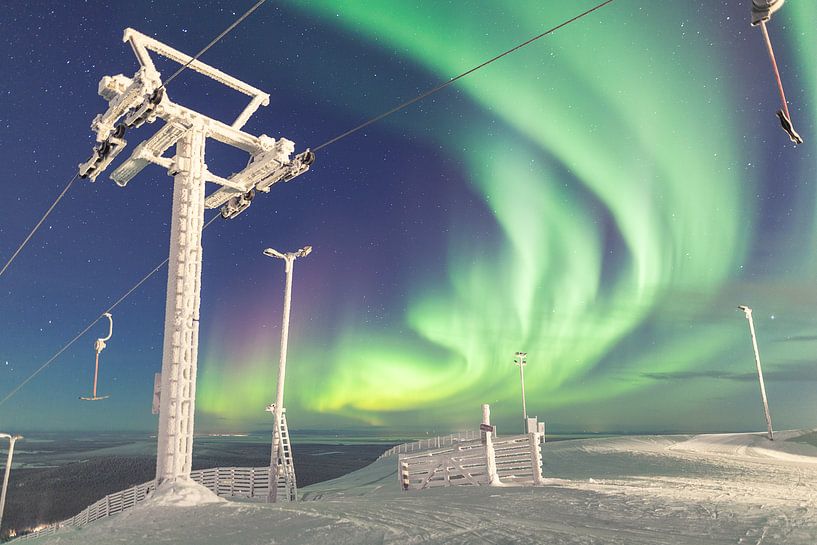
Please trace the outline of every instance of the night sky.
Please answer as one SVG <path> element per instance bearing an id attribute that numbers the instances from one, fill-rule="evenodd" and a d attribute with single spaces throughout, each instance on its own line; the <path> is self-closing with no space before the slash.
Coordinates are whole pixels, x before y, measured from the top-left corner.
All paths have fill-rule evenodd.
<path id="1" fill-rule="evenodd" d="M 268 245 L 285 252 L 311 243 L 314 253 L 296 262 L 286 402 L 291 429 L 382 427 L 386 430 L 445 431 L 478 425 L 481 403 L 490 403 L 501 433 L 520 428 L 519 380 L 513 352 L 527 351 L 527 408 L 555 431 L 732 431 L 764 428 L 748 328 L 738 303 L 753 307 L 773 420 L 777 428 L 817 426 L 817 282 L 817 4 L 810 0 L 790 0 L 769 25 L 802 146 L 792 146 L 774 115 L 779 103 L 759 29 L 749 28 L 749 0 L 683 2 L 621 0 L 459 81 L 455 85 L 321 151 L 311 172 L 258 196 L 249 210 L 233 221 L 219 220 L 205 231 L 196 431 L 243 431 L 270 427 L 264 407 L 274 396 L 284 278 L 283 263 L 261 255 Z M 269 1 L 201 59 L 273 95 L 244 130 L 294 140 L 298 151 L 314 146 L 596 4 L 595 0 L 564 2 L 507 0 Z M 0 260 L 3 264 L 92 150 L 90 121 L 107 107 L 96 88 L 103 75 L 133 75 L 138 65 L 121 32 L 129 26 L 193 55 L 254 2 L 63 2 L 8 2 L 1 17 L 0 156 L 4 168 Z M 97 183 L 79 180 L 0 281 L 0 398 L 15 387 L 167 255 L 172 183 L 164 170 L 151 165 L 123 190 L 106 177 L 161 122 L 127 133 L 128 147 Z M 153 374 L 160 370 L 167 269 L 162 269 L 114 311 L 114 334 L 102 356 L 99 391 L 112 397 L 96 404 L 77 400 L 91 390 L 94 339 L 107 333 L 103 321 L 0 408 L 1 430 L 155 430 L 156 420 L 150 413 Z M 167 86 L 171 100 L 231 122 L 247 100 L 189 70 Z M 209 140 L 206 164 L 223 177 L 244 167 L 248 156 Z M 177 67 L 156 62 L 165 78 Z"/>

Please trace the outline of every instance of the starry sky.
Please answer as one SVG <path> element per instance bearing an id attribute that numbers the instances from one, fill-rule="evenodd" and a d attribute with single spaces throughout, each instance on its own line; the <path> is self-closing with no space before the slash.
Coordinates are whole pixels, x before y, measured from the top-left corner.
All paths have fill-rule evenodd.
<path id="1" fill-rule="evenodd" d="M 233 221 L 218 221 L 205 231 L 196 431 L 246 431 L 269 427 L 264 407 L 274 396 L 284 278 L 284 265 L 261 254 L 268 245 L 285 252 L 311 243 L 315 252 L 295 265 L 286 403 L 291 429 L 373 428 L 411 432 L 445 432 L 478 424 L 481 403 L 489 403 L 500 432 L 520 428 L 521 408 L 515 351 L 527 351 L 527 407 L 554 431 L 734 431 L 764 429 L 748 326 L 737 304 L 753 306 L 773 420 L 777 428 L 816 426 L 817 272 L 817 5 L 807 0 L 790 0 L 769 25 L 796 127 L 806 144 L 792 146 L 773 113 L 780 107 L 759 29 L 749 27 L 748 0 L 688 3 L 616 0 L 612 5 L 321 151 L 311 172 L 258 197 L 248 211 Z M 271 102 L 251 119 L 245 131 L 292 139 L 299 151 L 316 145 L 592 6 L 596 2 L 369 0 L 325 1 L 270 0 L 201 59 L 271 94 Z M 0 138 L 5 204 L 0 230 L 0 257 L 4 263 L 90 152 L 94 140 L 88 124 L 107 106 L 96 90 L 101 77 L 138 69 L 121 31 L 130 26 L 192 55 L 239 16 L 253 2 L 35 1 L 4 6 Z M 77 182 L 0 282 L 0 398 L 10 391 L 167 256 L 172 183 L 164 170 L 151 165 L 123 190 L 104 176 Z M 0 429 L 29 430 L 155 430 L 156 420 L 150 413 L 153 374 L 160 370 L 166 273 L 163 268 L 114 311 L 114 333 L 101 357 L 100 392 L 112 397 L 96 404 L 78 401 L 92 388 L 94 339 L 107 333 L 102 321 L 0 408 Z M 243 108 L 244 97 L 187 70 L 167 87 L 170 99 L 227 122 Z M 208 140 L 207 165 L 223 177 L 244 167 L 247 155 Z M 128 133 L 123 159 L 158 123 Z M 156 62 L 166 78 L 177 66 Z"/>

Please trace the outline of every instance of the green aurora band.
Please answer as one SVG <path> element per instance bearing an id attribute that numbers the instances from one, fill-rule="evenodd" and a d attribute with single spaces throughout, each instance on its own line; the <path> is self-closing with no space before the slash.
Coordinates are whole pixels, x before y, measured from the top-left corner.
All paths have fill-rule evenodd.
<path id="1" fill-rule="evenodd" d="M 726 76 L 741 52 L 727 50 L 717 21 L 695 20 L 682 3 L 620 1 L 454 84 L 483 115 L 462 119 L 438 104 L 424 104 L 425 116 L 393 116 L 386 121 L 390 130 L 419 135 L 457 157 L 496 229 L 486 236 L 474 235 L 472 211 L 452 203 L 447 253 L 438 273 L 412 279 L 403 322 L 390 331 L 350 324 L 325 347 L 295 342 L 288 379 L 288 407 L 305 411 L 301 423 L 315 426 L 330 414 L 344 422 L 423 428 L 431 417 L 442 428 L 476 423 L 480 402 L 491 402 L 508 420 L 519 412 L 517 370 L 510 361 L 517 349 L 530 353 L 526 374 L 529 411 L 578 429 L 761 427 L 755 413 L 756 386 L 742 374 L 752 370 L 745 320 L 733 310 L 739 302 L 753 305 L 764 337 L 809 336 L 808 307 L 816 299 L 806 287 L 817 263 L 802 247 L 815 248 L 814 149 L 808 134 L 796 165 L 803 185 L 795 185 L 794 208 L 780 229 L 789 242 L 764 253 L 768 270 L 751 270 L 764 234 L 759 233 L 766 174 L 775 168 L 751 134 L 761 127 L 776 144 L 786 137 L 770 124 L 776 107 L 766 58 L 756 58 L 764 77 L 748 92 Z M 442 81 L 592 5 L 588 2 L 477 2 L 471 11 L 456 3 L 434 3 L 434 9 L 401 0 L 375 10 L 369 1 L 294 3 L 294 9 L 384 50 L 396 51 Z M 201 410 L 245 420 L 268 398 L 274 383 L 269 362 L 277 359 L 277 343 L 260 338 L 238 373 L 218 363 L 227 357 L 209 348 L 198 386 Z M 793 111 L 796 127 L 817 126 L 817 6 L 793 1 L 782 13 L 793 24 L 769 27 L 782 55 L 794 59 L 803 81 L 789 90 L 793 103 L 812 104 L 812 109 Z M 814 342 L 762 344 L 772 381 L 812 357 Z M 762 121 L 736 115 L 734 106 L 751 95 L 764 101 Z M 783 420 L 797 423 L 799 410 L 793 399 L 775 399 Z M 732 397 L 732 401 L 708 424 L 695 419 Z M 744 33 L 761 54 L 759 33 L 748 27 L 748 12 Z M 815 408 L 817 399 L 801 390 L 791 397 Z M 360 118 L 372 115 L 370 102 L 351 107 Z M 600 416 L 598 407 L 619 405 L 629 405 Z M 763 323 L 775 311 L 782 318 Z M 427 131 L 428 123 L 448 130 Z"/>

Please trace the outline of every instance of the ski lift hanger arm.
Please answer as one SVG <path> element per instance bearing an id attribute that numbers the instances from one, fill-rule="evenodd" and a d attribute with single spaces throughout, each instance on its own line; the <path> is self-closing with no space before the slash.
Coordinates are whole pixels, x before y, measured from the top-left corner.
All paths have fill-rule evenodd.
<path id="1" fill-rule="evenodd" d="M 260 106 L 267 106 L 270 98 L 269 94 L 229 75 L 188 55 L 143 34 L 131 28 L 125 28 L 123 40 L 130 44 L 140 65 L 152 71 L 157 71 L 148 51 L 152 51 L 166 58 L 183 65 L 230 88 L 253 98 L 232 124 L 233 128 L 240 129 Z"/>
<path id="2" fill-rule="evenodd" d="M 112 316 L 109 312 L 105 312 L 103 316 L 107 318 L 109 322 L 109 332 L 107 336 L 103 338 L 99 339 L 99 340 L 103 341 L 107 341 L 108 340 L 112 337 L 113 323 Z"/>

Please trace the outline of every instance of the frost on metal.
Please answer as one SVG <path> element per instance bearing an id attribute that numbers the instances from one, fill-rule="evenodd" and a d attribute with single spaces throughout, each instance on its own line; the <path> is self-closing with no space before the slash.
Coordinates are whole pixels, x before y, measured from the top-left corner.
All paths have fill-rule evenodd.
<path id="1" fill-rule="evenodd" d="M 274 183 L 291 179 L 307 171 L 314 160 L 314 154 L 308 150 L 292 157 L 296 146 L 289 139 L 250 134 L 241 130 L 256 110 L 270 102 L 268 94 L 223 72 L 132 29 L 125 29 L 124 40 L 131 45 L 140 67 L 131 78 L 121 74 L 102 78 L 98 92 L 108 103 L 108 109 L 93 119 L 92 126 L 97 142 L 88 161 L 79 165 L 79 176 L 94 181 L 126 147 L 125 133 L 144 124 L 162 120 L 166 124 L 151 137 L 137 145 L 131 156 L 114 170 L 110 177 L 123 188 L 149 164 L 156 164 L 166 169 L 174 181 L 163 354 L 161 379 L 153 398 L 159 409 L 157 479 L 159 483 L 189 477 L 191 469 L 195 402 L 202 257 L 201 237 L 205 208 L 221 208 L 222 218 L 233 218 L 248 208 L 257 190 L 267 192 Z M 216 120 L 172 101 L 152 60 L 151 53 L 167 58 L 250 97 L 250 101 L 230 124 Z M 249 153 L 248 167 L 224 178 L 209 171 L 205 162 L 206 141 L 208 137 Z M 208 196 L 205 191 L 206 181 L 220 186 Z M 171 147 L 176 147 L 174 156 L 164 156 Z"/>
<path id="2" fill-rule="evenodd" d="M 527 419 L 527 433 L 522 435 L 501 437 L 496 436 L 496 427 L 490 424 L 490 407 L 485 403 L 482 407 L 482 420 L 479 438 L 454 441 L 442 447 L 438 437 L 436 448 L 429 442 L 429 448 L 416 453 L 400 454 L 398 460 L 398 476 L 403 490 L 420 490 L 429 488 L 464 485 L 483 486 L 502 486 L 510 484 L 521 486 L 543 485 L 541 445 L 544 441 L 544 426 L 540 426 L 536 418 Z"/>

